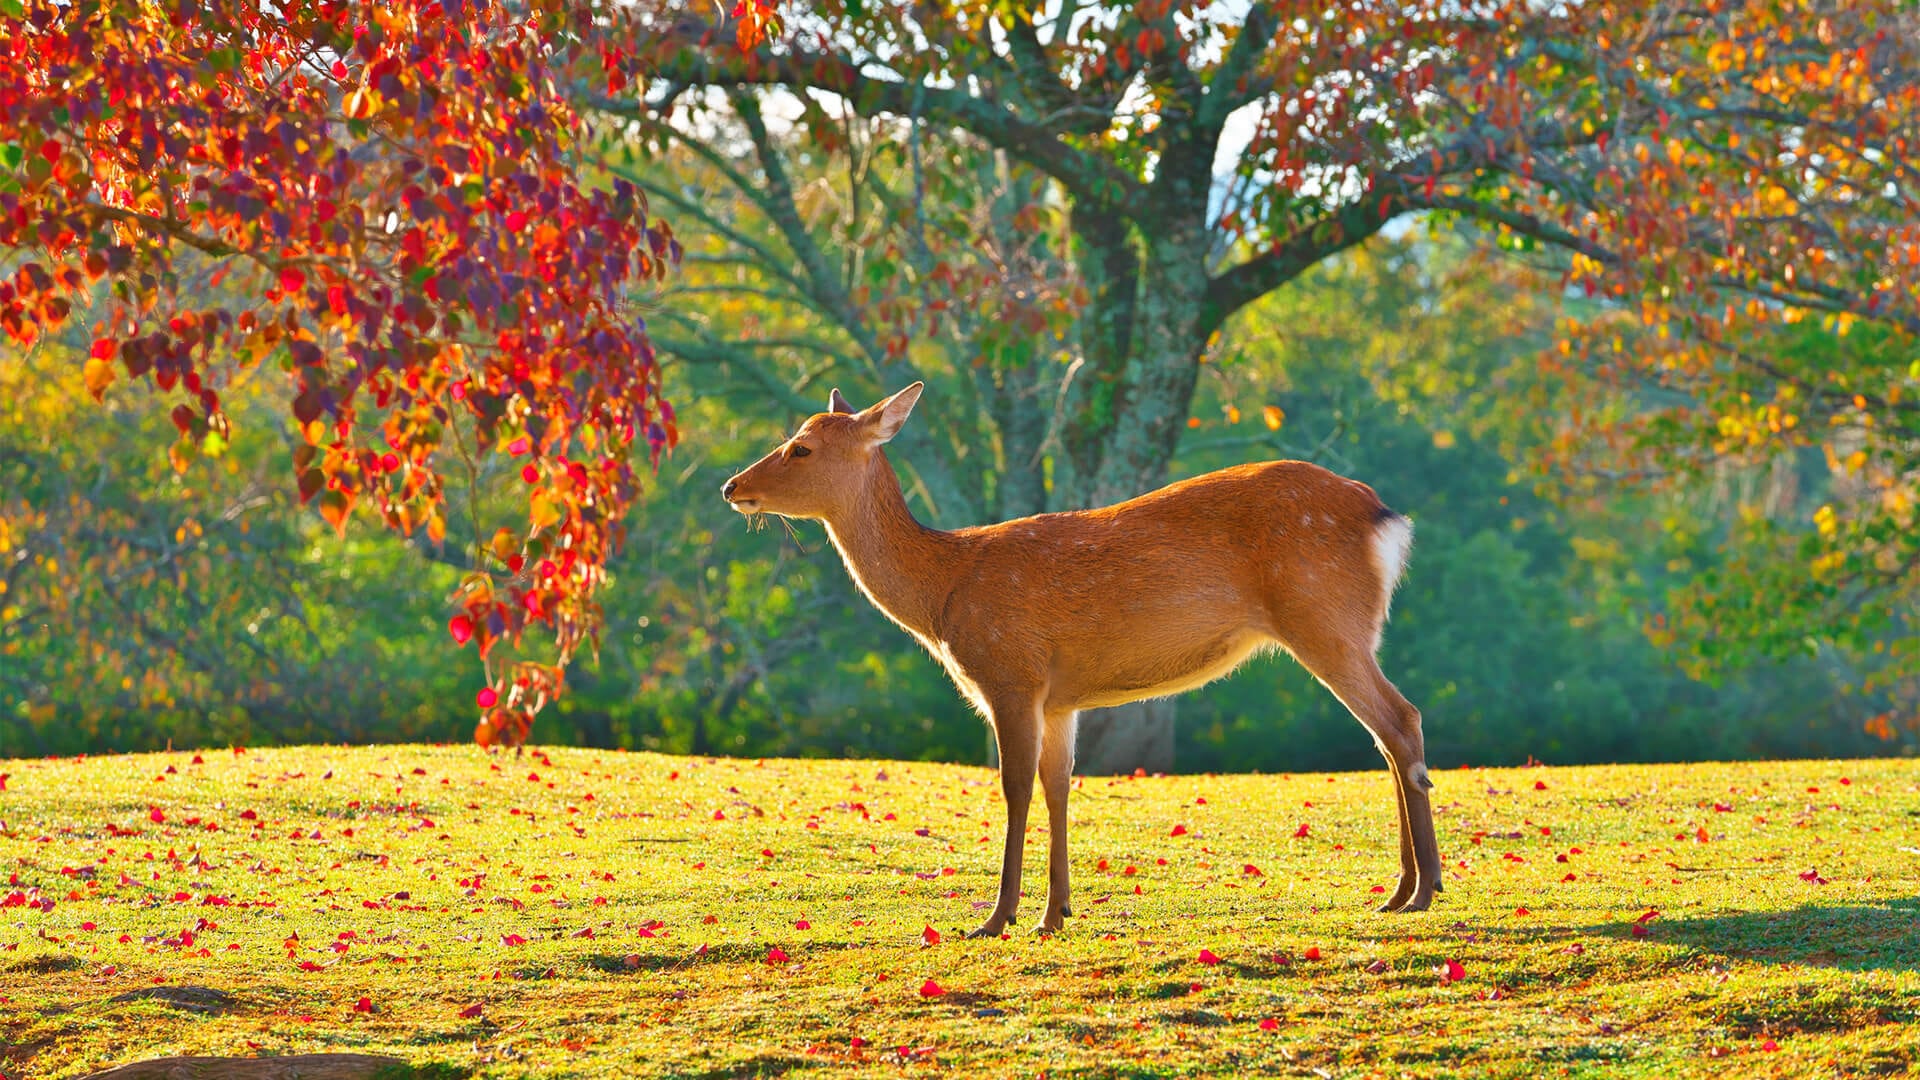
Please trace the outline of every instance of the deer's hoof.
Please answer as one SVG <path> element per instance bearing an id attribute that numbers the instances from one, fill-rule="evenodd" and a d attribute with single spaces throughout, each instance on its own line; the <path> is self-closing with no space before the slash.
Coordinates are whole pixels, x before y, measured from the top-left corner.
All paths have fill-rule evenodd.
<path id="1" fill-rule="evenodd" d="M 1001 937 L 1004 931 L 1007 920 L 998 918 L 994 918 L 965 936 L 969 939 L 993 939 Z"/>
<path id="2" fill-rule="evenodd" d="M 1417 879 L 1408 877 L 1401 879 L 1387 900 L 1373 910 L 1377 913 L 1392 913 L 1401 910 L 1415 894 L 1417 890 Z"/>
<path id="3" fill-rule="evenodd" d="M 1435 890 L 1428 888 L 1419 888 L 1414 891 L 1412 895 L 1400 905 L 1392 910 L 1397 913 L 1410 913 L 1426 911 L 1430 908 Z"/>

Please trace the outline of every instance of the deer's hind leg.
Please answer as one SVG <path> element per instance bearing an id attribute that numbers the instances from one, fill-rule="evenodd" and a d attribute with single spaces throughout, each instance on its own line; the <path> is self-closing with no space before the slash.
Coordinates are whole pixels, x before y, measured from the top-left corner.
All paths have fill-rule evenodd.
<path id="1" fill-rule="evenodd" d="M 1399 827 L 1401 878 L 1381 911 L 1420 911 L 1429 908 L 1434 894 L 1440 891 L 1442 870 L 1429 793 L 1432 786 L 1425 759 L 1420 711 L 1404 698 L 1380 670 L 1369 646 L 1371 635 L 1346 639 L 1329 635 L 1308 643 L 1288 643 L 1298 660 L 1331 691 L 1372 734 L 1394 777 Z"/>

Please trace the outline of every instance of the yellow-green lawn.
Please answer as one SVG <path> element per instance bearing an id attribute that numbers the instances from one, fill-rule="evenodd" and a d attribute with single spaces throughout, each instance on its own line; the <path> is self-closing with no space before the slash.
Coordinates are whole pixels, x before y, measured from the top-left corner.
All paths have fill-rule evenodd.
<path id="1" fill-rule="evenodd" d="M 6 1077 L 68 1077 L 147 1057 L 356 1051 L 398 1056 L 428 1075 L 542 1076 L 834 1074 L 996 1076 L 1795 1076 L 1905 1073 L 1920 1049 L 1920 762 L 1889 760 L 1453 771 L 1435 776 L 1446 891 L 1425 915 L 1371 913 L 1398 868 L 1386 773 L 1082 779 L 1071 809 L 1075 916 L 1062 936 L 964 942 L 994 894 L 1003 812 L 995 775 L 984 769 L 901 762 L 708 760 L 561 748 L 517 759 L 466 747 L 393 746 L 167 753 L 70 761 L 0 761 L 0 1063 Z M 1029 890 L 1043 890 L 1044 825 L 1029 834 Z"/>

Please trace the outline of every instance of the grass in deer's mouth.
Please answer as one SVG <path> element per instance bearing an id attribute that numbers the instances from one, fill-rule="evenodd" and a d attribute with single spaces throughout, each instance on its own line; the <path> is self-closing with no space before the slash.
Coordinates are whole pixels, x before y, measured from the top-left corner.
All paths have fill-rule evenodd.
<path id="1" fill-rule="evenodd" d="M 1074 917 L 1063 936 L 963 943 L 995 894 L 1002 807 L 993 773 L 979 768 L 856 761 L 714 761 L 582 750 L 493 758 L 473 748 L 378 747 L 187 753 L 0 765 L 0 1052 L 0 1074 L 60 1078 L 147 1056 L 362 1051 L 492 1075 L 763 1075 L 808 1068 L 892 1075 L 944 1067 L 954 1075 L 1709 1076 L 1888 1074 L 1912 1064 L 1920 978 L 1920 762 L 1882 761 L 1436 772 L 1436 804 L 1449 885 L 1429 914 L 1381 917 L 1366 910 L 1397 872 L 1393 807 L 1385 773 L 1082 780 L 1073 802 Z M 1045 829 L 1033 829 L 1023 924 L 1038 919 Z"/>

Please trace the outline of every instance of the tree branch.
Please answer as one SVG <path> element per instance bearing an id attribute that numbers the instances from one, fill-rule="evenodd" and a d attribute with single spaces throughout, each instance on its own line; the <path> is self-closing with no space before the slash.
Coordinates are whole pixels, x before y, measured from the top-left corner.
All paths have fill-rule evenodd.
<path id="1" fill-rule="evenodd" d="M 1076 198 L 1133 216 L 1144 212 L 1144 188 L 1137 179 L 1103 157 L 1081 150 L 1060 139 L 1054 127 L 1027 121 L 999 103 L 974 96 L 963 89 L 928 86 L 923 81 L 897 82 L 871 78 L 841 56 L 798 51 L 778 55 L 761 53 L 744 60 L 720 60 L 688 47 L 662 61 L 654 72 L 656 78 L 720 87 L 777 86 L 820 89 L 840 95 L 859 115 L 904 117 L 917 112 L 963 128 L 1060 181 Z M 586 105 L 613 115 L 638 115 L 638 105 L 589 94 Z"/>

